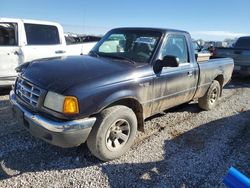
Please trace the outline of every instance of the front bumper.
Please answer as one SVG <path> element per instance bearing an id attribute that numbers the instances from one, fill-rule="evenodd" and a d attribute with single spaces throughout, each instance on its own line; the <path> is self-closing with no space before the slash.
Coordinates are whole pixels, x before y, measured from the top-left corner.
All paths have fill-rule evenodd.
<path id="1" fill-rule="evenodd" d="M 42 116 L 38 114 L 34 114 L 23 107 L 17 102 L 16 96 L 13 90 L 10 93 L 10 103 L 11 101 L 14 116 L 17 118 L 18 122 L 24 126 L 32 135 L 45 141 L 51 144 L 62 147 L 74 147 L 79 145 L 85 142 L 97 118 L 93 117 L 70 121 L 57 121 L 51 120 Z"/>

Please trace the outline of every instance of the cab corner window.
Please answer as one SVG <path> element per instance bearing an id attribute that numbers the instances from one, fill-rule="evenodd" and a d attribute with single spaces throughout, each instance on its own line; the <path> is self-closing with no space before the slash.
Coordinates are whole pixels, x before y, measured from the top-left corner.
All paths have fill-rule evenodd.
<path id="1" fill-rule="evenodd" d="M 187 44 L 185 36 L 177 35 L 169 35 L 166 42 L 163 46 L 160 53 L 161 58 L 162 58 L 168 55 L 174 56 L 178 58 L 180 63 L 180 64 L 187 63 L 189 62 L 188 57 L 188 51 Z"/>
<path id="2" fill-rule="evenodd" d="M 18 45 L 17 38 L 18 38 L 17 35 L 17 24 L 15 23 L 0 23 L 0 46 L 16 46 Z"/>
<path id="3" fill-rule="evenodd" d="M 56 26 L 47 25 L 31 24 L 25 24 L 25 29 L 27 41 L 28 46 L 29 45 L 55 45 L 60 44 L 59 34 L 58 30 Z"/>

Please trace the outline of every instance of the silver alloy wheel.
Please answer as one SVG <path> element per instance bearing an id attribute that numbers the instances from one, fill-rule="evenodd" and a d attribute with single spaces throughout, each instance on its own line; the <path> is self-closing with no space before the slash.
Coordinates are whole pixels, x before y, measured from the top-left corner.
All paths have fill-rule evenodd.
<path id="1" fill-rule="evenodd" d="M 106 144 L 107 148 L 111 151 L 116 151 L 120 149 L 125 145 L 129 138 L 130 134 L 130 127 L 129 123 L 125 120 L 124 119 L 121 119 L 117 120 L 111 125 L 106 134 Z"/>
<path id="2" fill-rule="evenodd" d="M 218 97 L 219 92 L 218 94 L 218 88 L 214 88 L 212 91 L 211 95 L 210 96 L 210 103 L 213 104 L 215 103 Z"/>

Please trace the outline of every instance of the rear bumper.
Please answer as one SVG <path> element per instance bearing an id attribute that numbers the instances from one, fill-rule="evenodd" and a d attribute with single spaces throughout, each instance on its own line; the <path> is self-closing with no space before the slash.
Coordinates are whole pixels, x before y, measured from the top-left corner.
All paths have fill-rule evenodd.
<path id="1" fill-rule="evenodd" d="M 18 122 L 26 128 L 32 135 L 45 141 L 51 144 L 62 147 L 74 147 L 79 145 L 85 142 L 96 120 L 94 117 L 70 121 L 56 121 L 48 119 L 38 114 L 34 114 L 23 107 L 17 103 L 16 96 L 12 90 L 10 96 L 10 103 L 11 101 L 14 116 L 17 118 Z"/>

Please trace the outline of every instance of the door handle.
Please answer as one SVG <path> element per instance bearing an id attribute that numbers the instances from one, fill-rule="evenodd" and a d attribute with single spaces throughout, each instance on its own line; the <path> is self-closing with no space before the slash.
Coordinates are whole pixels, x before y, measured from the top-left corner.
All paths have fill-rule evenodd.
<path id="1" fill-rule="evenodd" d="M 65 52 L 67 51 L 60 50 L 54 52 L 57 54 L 67 53 Z"/>
<path id="2" fill-rule="evenodd" d="M 20 55 L 22 54 L 17 51 L 14 51 L 13 54 L 16 55 Z"/>
<path id="3" fill-rule="evenodd" d="M 22 54 L 17 51 L 15 51 L 7 53 L 7 55 L 20 55 Z"/>
<path id="4" fill-rule="evenodd" d="M 193 71 L 188 71 L 187 75 L 188 73 L 188 76 L 192 76 L 193 75 Z"/>

